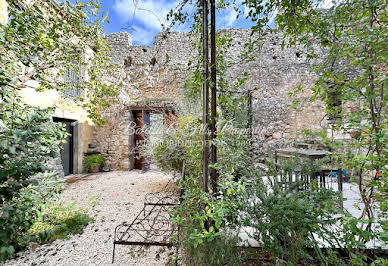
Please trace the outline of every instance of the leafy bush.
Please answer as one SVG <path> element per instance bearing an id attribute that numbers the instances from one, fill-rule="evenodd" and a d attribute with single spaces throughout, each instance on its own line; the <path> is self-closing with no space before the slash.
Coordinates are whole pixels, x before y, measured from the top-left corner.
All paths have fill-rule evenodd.
<path id="1" fill-rule="evenodd" d="M 84 162 L 84 166 L 86 170 L 95 168 L 97 166 L 103 166 L 104 164 L 104 156 L 99 154 L 95 154 L 97 155 L 91 155 L 85 156 Z"/>
<path id="2" fill-rule="evenodd" d="M 374 216 L 371 208 L 376 194 L 382 211 L 387 210 L 386 189 L 387 177 L 385 169 L 387 164 L 386 147 L 387 118 L 383 120 L 387 102 L 383 95 L 386 70 L 379 65 L 385 65 L 386 57 L 381 57 L 387 44 L 382 39 L 378 21 L 386 19 L 383 1 L 341 1 L 328 12 L 316 9 L 316 1 L 305 1 L 296 7 L 300 12 L 295 14 L 295 5 L 287 1 L 264 1 L 250 5 L 255 11 L 249 17 L 255 18 L 263 16 L 253 30 L 265 35 L 262 27 L 272 13 L 264 10 L 288 9 L 277 17 L 281 29 L 289 39 L 289 45 L 293 45 L 298 38 L 307 48 L 308 58 L 316 57 L 311 37 L 315 38 L 315 32 L 322 33 L 319 38 L 328 49 L 327 58 L 318 61 L 318 65 L 315 69 L 318 75 L 311 99 L 325 101 L 329 116 L 337 116 L 339 111 L 334 105 L 331 96 L 333 88 L 338 92 L 338 98 L 344 107 L 348 104 L 359 103 L 353 111 L 341 112 L 341 118 L 332 128 L 342 133 L 356 129 L 363 132 L 347 143 L 338 143 L 327 137 L 327 128 L 323 129 L 323 143 L 333 151 L 331 158 L 344 169 L 353 169 L 358 176 L 360 191 L 365 207 L 363 218 L 368 218 L 360 221 L 336 207 L 339 195 L 331 191 L 318 188 L 317 183 L 305 184 L 306 191 L 298 191 L 301 182 L 286 188 L 277 180 L 280 172 L 267 172 L 264 176 L 251 165 L 259 162 L 249 159 L 248 153 L 251 147 L 235 140 L 245 140 L 242 136 L 237 137 L 219 129 L 223 122 L 232 122 L 233 126 L 244 127 L 247 123 L 242 103 L 230 93 L 234 86 L 230 83 L 236 77 L 226 77 L 222 61 L 222 48 L 217 46 L 217 87 L 223 91 L 217 98 L 217 120 L 218 124 L 217 141 L 218 163 L 209 166 L 219 171 L 219 186 L 209 193 L 203 192 L 201 169 L 202 146 L 179 145 L 180 141 L 194 140 L 200 142 L 201 138 L 181 127 L 182 133 L 169 136 L 170 146 L 167 142 L 157 148 L 155 156 L 163 169 L 178 170 L 184 160 L 187 167 L 187 178 L 181 185 L 185 190 L 183 201 L 174 216 L 174 221 L 181 226 L 180 244 L 183 248 L 183 256 L 185 264 L 214 265 L 232 264 L 230 259 L 219 255 L 230 254 L 234 247 L 222 245 L 229 227 L 239 229 L 241 222 L 256 229 L 253 235 L 263 249 L 275 258 L 276 263 L 295 265 L 300 264 L 342 265 L 350 262 L 356 265 L 366 264 L 367 256 L 360 251 L 368 240 L 375 239 L 372 226 Z M 184 89 L 187 98 L 200 98 L 203 75 L 197 70 L 191 78 L 186 81 Z M 316 173 L 320 165 L 313 163 L 301 165 L 285 162 L 281 170 L 285 176 L 297 168 L 310 176 Z M 347 261 L 341 261 L 334 248 L 341 248 L 348 251 Z M 327 39 L 327 31 L 344 26 L 350 31 L 342 31 Z M 363 70 L 364 75 L 346 76 L 350 68 Z M 240 88 L 245 78 L 236 78 L 237 90 L 242 92 L 247 88 Z M 352 61 L 351 66 L 342 60 L 344 54 Z M 357 30 L 364 23 L 377 25 Z M 380 226 L 385 226 L 382 240 L 386 239 L 386 222 Z M 323 254 L 321 248 L 328 244 L 327 252 Z M 300 19 L 299 13 L 303 13 L 307 20 Z M 301 27 L 294 28 L 296 20 Z M 203 63 L 198 59 L 197 69 Z M 359 16 L 359 10 L 365 11 Z M 262 182 L 263 177 L 269 182 Z M 264 150 L 254 150 L 260 153 Z"/>
<path id="3" fill-rule="evenodd" d="M 280 169 L 276 170 L 274 165 L 267 163 L 268 169 L 263 177 L 264 171 L 255 169 L 252 165 L 243 135 L 238 138 L 227 132 L 220 132 L 217 139 L 219 160 L 215 167 L 219 174 L 218 193 L 204 193 L 203 188 L 200 162 L 202 151 L 199 145 L 182 145 L 186 141 L 195 139 L 200 144 L 200 136 L 190 131 L 189 123 L 197 123 L 195 119 L 184 118 L 176 133 L 168 135 L 168 141 L 156 147 L 155 157 L 162 169 L 178 171 L 184 160 L 186 169 L 186 180 L 179 185 L 185 190 L 182 203 L 173 214 L 173 221 L 180 226 L 179 244 L 183 251 L 182 261 L 188 265 L 239 265 L 243 259 L 237 249 L 238 237 L 227 232 L 239 232 L 241 226 L 248 226 L 255 229 L 255 233 L 251 235 L 270 256 L 279 262 L 288 262 L 292 264 L 307 263 L 339 264 L 343 262 L 334 249 L 340 247 L 349 250 L 349 259 L 352 255 L 354 260 L 364 261 L 366 257 L 352 252 L 352 247 L 359 247 L 362 242 L 371 238 L 370 234 L 352 231 L 349 221 L 342 218 L 345 213 L 338 208 L 339 195 L 331 190 L 319 190 L 316 183 L 312 182 L 306 191 L 297 191 L 303 184 L 299 181 L 285 189 L 277 179 L 280 170 L 285 177 L 297 169 L 307 175 L 313 175 L 320 167 L 321 162 L 315 162 L 300 160 L 286 160 L 281 162 Z M 326 253 L 321 252 L 322 240 L 330 247 Z M 356 237 L 361 235 L 365 235 L 360 240 Z M 263 182 L 263 178 L 269 179 L 267 183 Z"/>
<path id="4" fill-rule="evenodd" d="M 202 191 L 201 183 L 199 182 L 198 177 L 188 176 L 182 185 L 185 189 L 185 193 L 183 196 L 183 203 L 175 210 L 172 220 L 178 224 L 180 229 L 179 244 L 183 251 L 182 259 L 185 265 L 241 265 L 241 259 L 235 248 L 238 241 L 236 234 L 229 233 L 225 230 L 228 223 L 229 229 L 236 226 L 230 223 L 228 218 L 232 216 L 235 210 L 233 198 L 216 199 L 211 197 Z"/>
<path id="5" fill-rule="evenodd" d="M 0 261 L 4 261 L 15 253 L 25 248 L 32 241 L 44 242 L 54 240 L 58 238 L 65 238 L 70 234 L 80 233 L 85 225 L 92 221 L 90 217 L 78 210 L 72 205 L 66 207 L 60 206 L 54 206 L 52 202 L 55 202 L 63 188 L 64 182 L 62 179 L 56 179 L 56 172 L 45 173 L 41 182 L 37 185 L 31 185 L 21 189 L 19 195 L 4 205 L 2 209 L 2 214 L 0 218 Z"/>
<path id="6" fill-rule="evenodd" d="M 192 236 L 191 238 L 183 239 L 181 244 L 185 251 L 183 259 L 184 265 L 207 265 L 211 266 L 224 265 L 231 265 L 235 266 L 242 265 L 242 260 L 241 256 L 237 251 L 236 246 L 238 242 L 238 237 L 234 235 L 229 235 L 222 233 L 213 232 L 213 227 L 208 231 L 198 232 L 195 228 L 192 232 L 189 226 L 185 228 L 190 231 L 185 233 L 191 232 Z M 201 240 L 200 244 L 197 245 L 192 243 L 198 235 Z M 205 237 L 206 234 L 209 235 Z"/>
<path id="7" fill-rule="evenodd" d="M 43 175 L 43 179 L 38 176 L 48 170 L 47 163 L 50 158 L 56 158 L 59 154 L 60 146 L 67 134 L 60 125 L 52 122 L 53 109 L 41 109 L 20 104 L 20 98 L 2 87 L 0 91 L 0 116 L 5 127 L 0 130 L 0 233 L 0 260 L 4 260 L 15 252 L 25 247 L 30 240 L 26 233 L 33 223 L 41 206 L 57 194 L 60 189 L 59 181 L 55 181 L 56 174 L 52 172 Z M 38 179 L 42 179 L 40 185 Z"/>
<path id="8" fill-rule="evenodd" d="M 4 260 L 10 256 L 15 252 L 24 248 L 32 239 L 27 233 L 38 217 L 42 207 L 49 201 L 55 199 L 63 187 L 63 180 L 55 180 L 56 173 L 52 172 L 49 173 L 45 174 L 41 182 L 37 185 L 30 185 L 21 189 L 20 190 L 18 196 L 7 202 L 1 207 L 2 214 L 0 218 L 0 261 Z"/>
<path id="9" fill-rule="evenodd" d="M 201 137 L 199 133 L 200 121 L 192 116 L 188 116 L 186 117 L 180 117 L 178 126 L 174 130 L 170 130 L 159 140 L 158 144 L 153 147 L 152 155 L 155 160 L 157 165 L 164 171 L 171 171 L 180 172 L 182 169 L 183 163 L 185 160 L 186 170 L 188 172 L 193 172 L 198 173 L 200 170 L 200 162 L 202 150 L 201 143 Z"/>
<path id="10" fill-rule="evenodd" d="M 281 184 L 274 179 L 269 179 L 268 184 L 256 180 L 251 186 L 249 195 L 255 195 L 247 199 L 244 210 L 246 216 L 243 220 L 244 224 L 255 229 L 252 235 L 260 244 L 263 248 L 269 252 L 272 256 L 295 265 L 299 263 L 312 263 L 313 258 L 321 259 L 321 263 L 325 263 L 323 256 L 319 251 L 317 236 L 331 243 L 334 239 L 329 239 L 327 230 L 330 226 L 334 226 L 339 219 L 335 214 L 339 214 L 339 210 L 336 206 L 338 201 L 338 195 L 330 190 L 295 191 L 297 185 L 284 189 Z M 314 250 L 318 252 L 313 256 L 308 250 Z"/>
<path id="11" fill-rule="evenodd" d="M 20 104 L 16 107 L 12 104 L 7 102 L 12 100 L 8 99 L 0 104 L 0 115 L 2 115 L 2 121 L 10 130 L 0 131 L 0 205 L 18 195 L 19 190 L 33 183 L 36 184 L 36 180 L 30 177 L 47 170 L 46 162 L 50 158 L 56 158 L 59 153 L 60 146 L 67 134 L 60 125 L 51 121 L 53 112 L 53 108 L 45 110 Z"/>
<path id="12" fill-rule="evenodd" d="M 182 203 L 173 214 L 173 221 L 180 226 L 179 245 L 183 251 L 182 260 L 188 265 L 221 265 L 225 264 L 236 265 L 241 264 L 241 259 L 235 248 L 238 239 L 236 235 L 225 233 L 226 224 L 228 229 L 239 226 L 232 222 L 236 220 L 239 198 L 238 194 L 243 194 L 244 188 L 242 174 L 247 167 L 246 154 L 242 149 L 246 148 L 237 142 L 228 147 L 231 137 L 220 133 L 219 163 L 213 166 L 219 169 L 220 181 L 220 194 L 216 197 L 203 193 L 203 184 L 201 174 L 201 159 L 202 155 L 201 138 L 201 121 L 193 116 L 180 117 L 178 128 L 166 134 L 159 144 L 154 147 L 153 155 L 159 167 L 166 171 L 173 171 L 180 172 L 184 161 L 185 165 L 186 180 L 178 185 L 185 190 Z M 238 181 L 234 181 L 238 172 L 230 169 L 240 169 L 241 179 Z"/>
<path id="13" fill-rule="evenodd" d="M 41 242 L 45 242 L 50 241 L 57 239 L 61 239 L 66 238 L 71 234 L 76 234 L 81 232 L 85 225 L 94 220 L 87 215 L 83 213 L 79 210 L 75 209 L 75 205 L 63 206 L 56 206 L 51 204 L 44 207 L 39 214 L 36 221 L 28 231 L 29 235 L 33 236 L 36 239 Z"/>

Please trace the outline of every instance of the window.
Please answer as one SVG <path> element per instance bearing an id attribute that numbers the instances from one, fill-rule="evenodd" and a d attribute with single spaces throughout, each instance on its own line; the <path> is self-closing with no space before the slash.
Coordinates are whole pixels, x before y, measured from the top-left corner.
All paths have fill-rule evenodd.
<path id="1" fill-rule="evenodd" d="M 82 70 L 80 62 L 79 64 L 72 67 L 67 68 L 65 72 L 65 82 L 67 86 L 72 87 L 64 92 L 64 93 L 67 97 L 72 98 L 77 98 L 81 97 L 81 91 L 80 87 L 82 84 Z"/>

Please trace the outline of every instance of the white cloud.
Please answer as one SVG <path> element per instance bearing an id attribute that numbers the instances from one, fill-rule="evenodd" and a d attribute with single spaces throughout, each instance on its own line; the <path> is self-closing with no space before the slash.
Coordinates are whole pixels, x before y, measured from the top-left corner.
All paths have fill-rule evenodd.
<path id="1" fill-rule="evenodd" d="M 226 27 L 231 27 L 236 20 L 237 18 L 237 13 L 234 9 L 230 9 L 227 15 L 226 16 Z"/>
<path id="2" fill-rule="evenodd" d="M 278 11 L 276 8 L 270 17 L 268 23 L 268 25 L 273 25 L 271 24 L 275 23 L 275 20 L 278 13 Z"/>
<path id="3" fill-rule="evenodd" d="M 319 7 L 322 8 L 326 8 L 328 9 L 334 6 L 336 6 L 341 2 L 343 1 L 341 0 L 323 0 L 323 1 L 319 3 Z"/>
<path id="4" fill-rule="evenodd" d="M 175 8 L 179 1 L 170 2 L 166 0 L 115 0 L 113 7 L 114 11 L 118 14 L 123 23 L 127 23 L 132 24 L 132 20 L 137 20 L 144 24 L 147 28 L 157 30 L 161 30 L 161 24 L 166 22 L 166 15 L 171 9 Z"/>
<path id="5" fill-rule="evenodd" d="M 132 26 L 130 30 L 130 32 L 132 39 L 133 43 L 134 43 L 137 45 L 152 45 L 155 34 L 156 36 L 157 30 L 146 30 L 137 26 Z"/>
<path id="6" fill-rule="evenodd" d="M 217 28 L 231 28 L 236 20 L 237 20 L 237 13 L 233 8 L 229 8 L 227 9 L 217 10 L 216 19 Z M 210 21 L 210 17 L 209 15 L 209 19 Z"/>

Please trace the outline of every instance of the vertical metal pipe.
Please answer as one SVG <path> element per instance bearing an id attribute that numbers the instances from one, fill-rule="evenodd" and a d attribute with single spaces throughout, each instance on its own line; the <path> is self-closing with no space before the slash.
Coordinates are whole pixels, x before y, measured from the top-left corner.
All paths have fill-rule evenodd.
<path id="1" fill-rule="evenodd" d="M 214 164 L 217 162 L 217 148 L 215 144 L 216 136 L 216 120 L 217 112 L 216 114 L 217 108 L 217 90 L 216 83 L 217 79 L 216 72 L 216 32 L 215 9 L 215 0 L 210 0 L 210 14 L 211 20 L 210 24 L 211 52 L 211 163 Z M 212 187 L 214 194 L 217 190 L 217 172 L 215 168 L 211 168 L 210 171 L 211 181 Z"/>
<path id="2" fill-rule="evenodd" d="M 252 91 L 250 90 L 248 90 L 248 123 L 249 137 L 248 135 L 249 141 L 249 155 L 252 162 L 253 160 L 253 131 L 253 121 L 252 102 Z"/>
<path id="3" fill-rule="evenodd" d="M 342 210 L 343 208 L 343 179 L 342 174 L 343 170 L 342 167 L 340 167 L 337 174 L 338 184 L 338 190 L 340 193 L 341 197 L 340 202 L 340 206 Z"/>
<path id="4" fill-rule="evenodd" d="M 113 250 L 112 261 L 112 265 L 114 263 L 115 255 L 115 244 L 113 244 Z"/>
<path id="5" fill-rule="evenodd" d="M 208 44 L 208 11 L 207 0 L 202 0 L 202 7 L 203 11 L 202 15 L 203 25 L 202 35 L 203 57 L 204 76 L 203 87 L 203 91 L 202 95 L 203 99 L 203 158 L 202 162 L 203 172 L 203 181 L 204 191 L 208 193 L 208 135 L 208 123 L 209 101 L 209 80 L 208 82 L 209 74 L 208 64 L 209 59 Z"/>

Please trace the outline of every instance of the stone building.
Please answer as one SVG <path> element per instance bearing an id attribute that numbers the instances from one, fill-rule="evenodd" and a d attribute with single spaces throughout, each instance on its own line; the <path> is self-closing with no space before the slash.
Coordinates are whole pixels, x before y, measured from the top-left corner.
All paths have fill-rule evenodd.
<path id="1" fill-rule="evenodd" d="M 21 92 L 26 103 L 42 107 L 55 106 L 57 110 L 52 120 L 64 123 L 71 134 L 64 148 L 58 168 L 64 167 L 65 174 L 84 172 L 83 165 L 84 157 L 91 149 L 104 155 L 108 168 L 116 170 L 129 170 L 135 168 L 143 169 L 148 167 L 139 150 L 145 136 L 132 130 L 157 121 L 168 123 L 174 120 L 177 114 L 177 104 L 182 97 L 182 89 L 186 80 L 193 73 L 189 66 L 199 54 L 193 44 L 195 40 L 189 33 L 173 32 L 167 34 L 157 33 L 152 46 L 133 46 L 130 34 L 125 32 L 104 35 L 111 49 L 110 61 L 115 67 L 114 75 L 106 77 L 107 82 L 119 85 L 120 91 L 115 104 L 103 111 L 103 118 L 108 122 L 103 126 L 96 126 L 88 119 L 86 111 L 73 102 L 70 94 L 65 98 L 55 91 L 38 92 L 33 88 L 38 85 L 30 84 Z M 272 33 L 263 37 L 260 41 L 260 49 L 256 49 L 252 55 L 255 60 L 242 60 L 241 58 L 247 50 L 246 42 L 251 38 L 249 29 L 219 30 L 218 34 L 230 37 L 231 43 L 225 52 L 226 60 L 231 64 L 226 73 L 230 81 L 242 76 L 244 72 L 249 73 L 243 90 L 251 90 L 253 94 L 254 127 L 261 129 L 254 142 L 264 148 L 291 145 L 303 141 L 299 134 L 304 128 L 314 129 L 325 128 L 328 124 L 324 104 L 317 102 L 306 105 L 301 109 L 290 108 L 291 100 L 288 94 L 301 85 L 306 88 L 313 86 L 316 77 L 310 72 L 311 65 L 307 62 L 302 47 L 296 47 L 281 49 L 281 37 L 279 33 Z M 298 95 L 301 99 L 309 97 L 308 92 Z M 252 39 L 259 39 L 255 34 Z"/>
<path id="2" fill-rule="evenodd" d="M 104 117 L 107 121 L 107 126 L 94 128 L 93 141 L 101 152 L 105 156 L 109 167 L 115 169 L 127 170 L 139 167 L 136 141 L 138 137 L 131 133 L 130 123 L 141 117 L 156 114 L 164 114 L 165 118 L 174 115 L 175 104 L 182 96 L 182 90 L 185 81 L 192 73 L 188 66 L 190 62 L 195 60 L 197 54 L 189 33 L 173 32 L 166 35 L 160 33 L 155 37 L 153 46 L 132 46 L 131 37 L 126 31 L 105 36 L 111 48 L 111 63 L 117 67 L 115 76 L 107 78 L 120 86 L 120 93 L 117 104 L 104 111 Z M 316 77 L 310 72 L 311 66 L 307 61 L 301 47 L 281 49 L 281 37 L 279 33 L 273 33 L 265 36 L 260 42 L 260 48 L 255 51 L 253 60 L 240 60 L 246 50 L 245 44 L 250 38 L 250 30 L 244 29 L 230 29 L 218 31 L 220 35 L 231 36 L 231 45 L 226 51 L 226 59 L 232 64 L 226 73 L 230 80 L 241 77 L 245 71 L 249 73 L 244 90 L 253 90 L 253 99 L 254 127 L 261 130 L 255 137 L 255 142 L 264 148 L 300 144 L 305 144 L 300 134 L 303 129 L 319 129 L 328 126 L 324 103 L 314 102 L 297 109 L 290 106 L 292 102 L 288 94 L 301 85 L 306 88 L 313 86 Z M 306 99 L 309 95 L 307 91 L 298 95 L 301 100 Z"/>
<path id="3" fill-rule="evenodd" d="M 111 62 L 116 68 L 115 75 L 106 79 L 120 86 L 120 92 L 116 103 L 103 112 L 103 117 L 107 122 L 105 126 L 95 128 L 93 140 L 100 152 L 105 156 L 108 167 L 115 169 L 127 170 L 135 168 L 142 169 L 147 167 L 146 163 L 139 150 L 144 137 L 140 134 L 132 133 L 134 127 L 139 128 L 150 121 L 155 120 L 154 117 L 159 117 L 167 123 L 176 116 L 175 103 L 180 95 L 183 82 L 189 74 L 185 69 L 187 51 L 191 50 L 191 45 L 188 39 L 176 50 L 175 46 L 179 41 L 181 37 L 187 38 L 187 36 L 177 33 L 172 33 L 167 39 L 160 35 L 156 36 L 154 46 L 132 46 L 130 34 L 124 32 L 105 35 L 111 49 Z M 166 63 L 167 56 L 171 56 L 174 64 Z"/>

